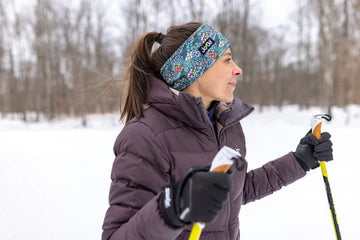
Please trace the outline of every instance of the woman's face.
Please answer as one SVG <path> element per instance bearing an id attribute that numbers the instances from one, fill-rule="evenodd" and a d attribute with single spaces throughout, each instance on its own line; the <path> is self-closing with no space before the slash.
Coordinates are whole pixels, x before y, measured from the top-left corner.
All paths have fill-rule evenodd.
<path id="1" fill-rule="evenodd" d="M 206 109 L 210 106 L 211 102 L 215 100 L 219 101 L 228 102 L 232 102 L 234 97 L 233 92 L 235 88 L 236 82 L 236 78 L 242 74 L 242 70 L 236 65 L 236 63 L 232 60 L 230 47 L 228 48 L 214 64 L 200 77 L 196 81 L 182 91 L 188 92 L 193 95 L 197 97 L 201 97 Z"/>

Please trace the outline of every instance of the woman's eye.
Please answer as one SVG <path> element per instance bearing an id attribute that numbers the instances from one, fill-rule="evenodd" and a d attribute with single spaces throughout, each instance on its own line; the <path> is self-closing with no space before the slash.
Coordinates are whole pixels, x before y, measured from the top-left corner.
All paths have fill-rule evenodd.
<path id="1" fill-rule="evenodd" d="M 228 62 L 229 62 L 233 59 L 229 58 L 225 61 Z"/>

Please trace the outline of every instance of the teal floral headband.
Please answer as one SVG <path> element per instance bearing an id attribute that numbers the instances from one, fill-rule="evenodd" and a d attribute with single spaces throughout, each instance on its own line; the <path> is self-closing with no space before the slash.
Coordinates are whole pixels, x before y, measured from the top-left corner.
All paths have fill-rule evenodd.
<path id="1" fill-rule="evenodd" d="M 212 27 L 206 24 L 203 24 L 185 41 L 165 63 L 160 69 L 160 73 L 169 86 L 179 91 L 181 91 L 198 79 L 225 51 L 230 45 L 229 41 L 219 32 Z"/>

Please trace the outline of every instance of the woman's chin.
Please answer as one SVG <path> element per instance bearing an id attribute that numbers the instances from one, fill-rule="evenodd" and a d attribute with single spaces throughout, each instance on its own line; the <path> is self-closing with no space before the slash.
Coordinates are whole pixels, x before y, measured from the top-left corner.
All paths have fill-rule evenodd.
<path id="1" fill-rule="evenodd" d="M 225 102 L 230 103 L 232 103 L 234 99 L 234 96 L 232 95 L 228 97 L 227 97 Z"/>

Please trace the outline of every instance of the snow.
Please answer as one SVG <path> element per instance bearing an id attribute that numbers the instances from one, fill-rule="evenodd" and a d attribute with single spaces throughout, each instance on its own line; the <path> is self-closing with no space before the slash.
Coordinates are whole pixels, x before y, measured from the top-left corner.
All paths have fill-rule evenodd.
<path id="1" fill-rule="evenodd" d="M 308 173 L 306 177 L 261 200 L 243 206 L 240 215 L 242 239 L 311 239 L 322 240 L 336 239 L 322 176 L 320 168 Z M 323 130 L 330 132 L 334 146 L 334 161 L 326 165 L 341 233 L 343 239 L 360 239 L 359 223 L 357 217 L 360 213 L 359 200 L 360 200 L 359 183 L 357 171 L 360 165 L 357 150 L 359 146 L 360 126 L 360 107 L 350 106 L 347 114 L 342 110 L 336 108 L 333 114 L 333 122 L 323 126 Z M 299 112 L 297 107 L 286 107 L 282 112 L 272 108 L 266 108 L 262 114 L 258 112 L 251 115 L 242 122 L 247 141 L 249 168 L 255 168 L 286 153 L 286 151 L 294 150 L 299 140 L 310 128 L 310 116 L 324 111 L 317 108 Z"/>
<path id="2" fill-rule="evenodd" d="M 81 127 L 81 120 L 74 118 L 61 120 L 49 123 L 24 123 L 18 120 L 0 119 L 0 240 L 19 239 L 35 240 L 56 239 L 100 239 L 102 222 L 107 206 L 107 199 L 110 182 L 110 173 L 113 160 L 112 146 L 117 135 L 122 127 L 116 114 L 88 116 L 88 128 Z M 260 239 L 336 239 L 334 232 L 320 169 L 316 169 L 308 173 L 306 177 L 261 200 L 243 206 L 240 214 L 241 230 L 241 239 L 251 240 Z M 358 225 L 360 195 L 358 185 L 357 172 L 360 166 L 358 152 L 360 129 L 360 106 L 350 106 L 346 110 L 334 109 L 334 121 L 323 126 L 324 130 L 331 133 L 334 146 L 334 161 L 327 164 L 329 178 L 332 190 L 339 223 L 343 239 L 360 239 L 360 232 Z M 288 106 L 280 110 L 274 107 L 264 108 L 261 112 L 257 110 L 242 121 L 247 141 L 247 157 L 250 169 L 255 168 L 290 151 L 294 150 L 299 140 L 310 129 L 310 116 L 322 112 L 320 108 L 299 111 L 298 106 Z"/>

